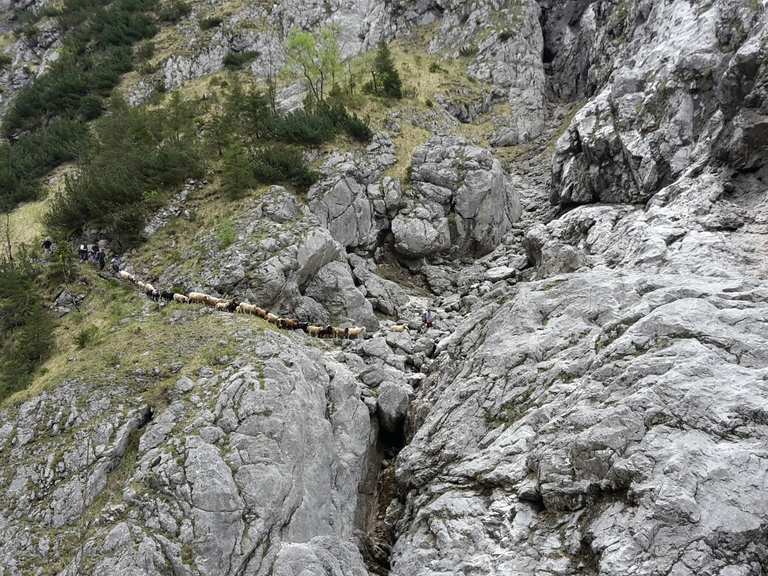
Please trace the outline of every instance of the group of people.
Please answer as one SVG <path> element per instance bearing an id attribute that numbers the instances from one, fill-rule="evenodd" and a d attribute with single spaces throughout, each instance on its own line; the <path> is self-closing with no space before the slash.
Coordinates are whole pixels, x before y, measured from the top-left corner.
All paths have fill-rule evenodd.
<path id="1" fill-rule="evenodd" d="M 89 246 L 81 244 L 78 250 L 79 259 L 81 263 L 89 262 L 97 266 L 99 270 L 103 270 L 106 265 L 106 252 L 96 244 Z"/>

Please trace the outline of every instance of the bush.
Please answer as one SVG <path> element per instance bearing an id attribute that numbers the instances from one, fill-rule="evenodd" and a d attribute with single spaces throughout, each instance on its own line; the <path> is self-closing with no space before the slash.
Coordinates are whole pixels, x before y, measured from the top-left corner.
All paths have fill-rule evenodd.
<path id="1" fill-rule="evenodd" d="M 136 56 L 139 60 L 144 61 L 150 60 L 154 56 L 155 52 L 155 45 L 152 41 L 148 41 L 140 44 L 136 51 Z"/>
<path id="2" fill-rule="evenodd" d="M 229 52 L 225 57 L 223 61 L 224 67 L 231 70 L 239 69 L 259 56 L 257 52 L 246 51 L 244 52 Z"/>
<path id="3" fill-rule="evenodd" d="M 23 136 L 13 144 L 0 144 L 0 211 L 9 211 L 19 203 L 36 199 L 39 194 L 39 179 L 58 164 L 75 159 L 88 138 L 87 128 L 82 122 L 69 120 L 55 120 L 48 127 Z"/>
<path id="4" fill-rule="evenodd" d="M 288 182 L 300 190 L 306 190 L 317 181 L 318 177 L 306 164 L 301 151 L 296 148 L 280 144 L 262 147 L 255 153 L 253 173 L 256 179 L 261 182 L 271 184 L 275 183 Z"/>
<path id="5" fill-rule="evenodd" d="M 234 242 L 236 238 L 236 234 L 234 226 L 231 220 L 225 219 L 218 224 L 215 231 L 216 237 L 220 245 L 220 249 L 224 250 Z"/>
<path id="6" fill-rule="evenodd" d="M 176 97 L 167 109 L 151 110 L 129 107 L 119 99 L 113 102 L 112 113 L 96 122 L 94 140 L 81 160 L 76 174 L 67 178 L 63 192 L 53 199 L 45 221 L 49 227 L 63 235 L 76 235 L 88 224 L 102 230 L 119 244 L 130 246 L 138 240 L 147 213 L 162 203 L 169 191 L 178 187 L 189 177 L 203 177 L 202 157 L 197 143 L 192 111 L 187 104 Z M 157 194 L 147 194 L 148 189 Z"/>
<path id="7" fill-rule="evenodd" d="M 445 72 L 444 68 L 441 67 L 439 63 L 435 62 L 434 62 L 430 64 L 429 68 L 429 72 L 432 73 L 436 73 Z"/>
<path id="8" fill-rule="evenodd" d="M 10 67 L 12 63 L 12 59 L 9 55 L 4 53 L 0 53 L 0 70 L 3 70 Z"/>
<path id="9" fill-rule="evenodd" d="M 165 22 L 174 23 L 188 16 L 191 12 L 191 8 L 187 3 L 180 0 L 174 0 L 167 4 L 159 11 L 158 16 L 160 20 Z"/>
<path id="10" fill-rule="evenodd" d="M 21 91 L 11 105 L 3 124 L 5 134 L 11 136 L 20 131 L 38 129 L 53 118 L 79 115 L 86 120 L 98 109 L 92 104 L 82 106 L 81 100 L 86 97 L 107 96 L 123 74 L 132 69 L 132 45 L 140 40 L 153 36 L 157 29 L 148 11 L 154 7 L 154 0 L 116 0 L 107 9 L 94 0 L 66 0 L 58 21 L 67 32 L 63 41 L 64 47 L 62 56 L 50 69 Z"/>
<path id="11" fill-rule="evenodd" d="M 499 33 L 498 40 L 503 43 L 507 41 L 514 36 L 514 32 L 512 30 L 506 29 Z"/>
<path id="12" fill-rule="evenodd" d="M 0 400 L 19 390 L 26 388 L 32 381 L 34 370 L 50 355 L 54 342 L 54 321 L 47 309 L 37 281 L 41 272 L 28 254 L 21 252 L 11 261 L 6 257 L 0 260 Z"/>
<path id="13" fill-rule="evenodd" d="M 84 349 L 88 348 L 95 343 L 98 337 L 98 328 L 92 325 L 88 325 L 80 330 L 75 337 L 75 343 L 79 349 Z"/>
<path id="14" fill-rule="evenodd" d="M 247 190 L 255 185 L 255 179 L 250 164 L 250 158 L 245 148 L 239 144 L 233 144 L 225 149 L 223 156 L 222 188 L 226 196 L 233 200 L 242 197 Z"/>
<path id="15" fill-rule="evenodd" d="M 222 18 L 216 17 L 203 18 L 199 23 L 201 30 L 209 30 L 213 28 L 219 27 L 222 23 Z"/>

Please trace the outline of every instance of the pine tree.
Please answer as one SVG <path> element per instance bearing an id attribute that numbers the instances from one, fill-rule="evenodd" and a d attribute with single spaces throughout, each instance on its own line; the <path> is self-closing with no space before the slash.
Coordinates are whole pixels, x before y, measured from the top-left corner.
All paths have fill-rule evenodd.
<path id="1" fill-rule="evenodd" d="M 373 92 L 381 96 L 398 99 L 402 98 L 402 82 L 398 72 L 395 67 L 391 52 L 387 44 L 382 41 L 379 44 L 373 64 L 372 74 L 373 78 Z"/>

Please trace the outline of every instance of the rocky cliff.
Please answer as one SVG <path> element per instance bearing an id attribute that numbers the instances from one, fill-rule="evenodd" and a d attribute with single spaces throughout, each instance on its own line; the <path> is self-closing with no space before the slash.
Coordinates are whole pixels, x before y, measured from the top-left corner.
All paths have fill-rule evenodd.
<path id="1" fill-rule="evenodd" d="M 325 150 L 316 158 L 322 177 L 304 198 L 275 186 L 206 221 L 206 183 L 194 183 L 146 230 L 147 242 L 126 257 L 131 270 L 160 284 L 236 296 L 312 322 L 365 325 L 369 339 L 331 343 L 207 309 L 158 307 L 118 286 L 88 295 L 79 314 L 92 314 L 106 338 L 122 347 L 114 358 L 91 358 L 75 348 L 64 350 L 31 389 L 6 401 L 0 410 L 0 575 L 40 574 L 441 576 L 457 574 L 520 575 L 755 576 L 768 573 L 768 219 L 768 12 L 758 0 L 528 0 L 319 2 L 287 0 L 273 3 L 192 3 L 192 14 L 160 32 L 162 38 L 184 38 L 156 56 L 156 68 L 125 82 L 135 102 L 217 72 L 230 51 L 256 51 L 249 72 L 266 76 L 282 62 L 282 41 L 290 28 L 338 24 L 346 54 L 355 55 L 384 39 L 395 42 L 403 68 L 414 49 L 424 59 L 409 81 L 419 88 L 412 100 L 372 118 L 378 133 L 368 148 Z M 3 80 L 8 95 L 29 79 L 19 70 L 56 52 L 55 31 L 43 42 L 44 20 L 31 57 L 25 39 L 5 48 L 15 57 Z M 435 327 L 419 333 L 419 313 L 428 306 L 436 311 Z M 200 18 L 219 13 L 222 26 L 203 31 Z M 224 217 L 233 234 L 225 243 L 215 230 Z M 283 106 L 293 107 L 296 86 L 283 91 Z M 433 74 L 451 81 L 427 85 Z"/>

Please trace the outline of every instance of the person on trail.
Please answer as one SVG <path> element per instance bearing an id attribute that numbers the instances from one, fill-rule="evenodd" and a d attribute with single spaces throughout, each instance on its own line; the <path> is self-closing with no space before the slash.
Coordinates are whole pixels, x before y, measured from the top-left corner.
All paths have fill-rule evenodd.
<path id="1" fill-rule="evenodd" d="M 81 244 L 78 251 L 80 262 L 86 262 L 88 258 L 88 250 L 86 246 L 87 245 Z"/>
<path id="2" fill-rule="evenodd" d="M 120 265 L 119 261 L 117 257 L 113 257 L 111 261 L 111 266 L 112 272 L 117 275 L 120 271 Z"/>
<path id="3" fill-rule="evenodd" d="M 98 244 L 94 244 L 92 247 L 91 253 L 90 255 L 90 259 L 92 263 L 97 264 L 98 260 L 99 250 Z"/>
<path id="4" fill-rule="evenodd" d="M 43 250 L 47 253 L 46 254 L 50 255 L 52 251 L 53 243 L 49 238 L 46 238 L 42 243 Z"/>
<path id="5" fill-rule="evenodd" d="M 423 328 L 427 330 L 431 328 L 433 324 L 434 320 L 434 314 L 430 309 L 426 309 L 422 314 L 422 318 Z"/>
<path id="6" fill-rule="evenodd" d="M 101 272 L 104 268 L 106 263 L 106 255 L 104 251 L 100 249 L 96 256 L 98 267 Z"/>

